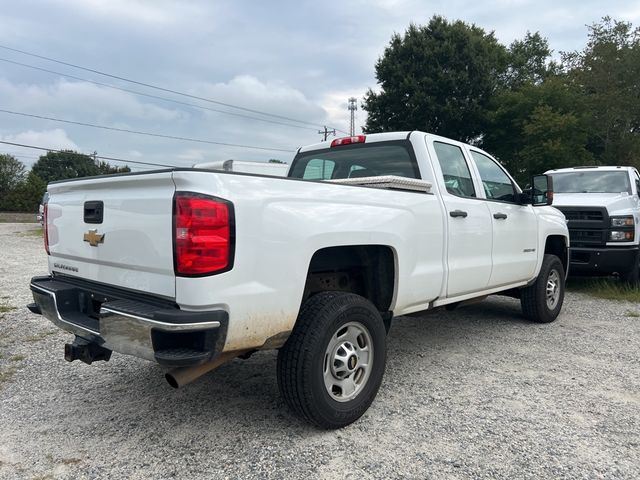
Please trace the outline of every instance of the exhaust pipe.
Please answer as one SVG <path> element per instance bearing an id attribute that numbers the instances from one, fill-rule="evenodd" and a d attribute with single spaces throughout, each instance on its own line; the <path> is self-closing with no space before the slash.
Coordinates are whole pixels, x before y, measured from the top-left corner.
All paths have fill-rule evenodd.
<path id="1" fill-rule="evenodd" d="M 249 352 L 249 350 L 238 350 L 240 351 L 224 352 L 211 361 L 204 364 L 190 367 L 182 367 L 171 370 L 165 374 L 165 378 L 172 387 L 177 389 L 188 384 L 225 363 L 239 356 Z"/>

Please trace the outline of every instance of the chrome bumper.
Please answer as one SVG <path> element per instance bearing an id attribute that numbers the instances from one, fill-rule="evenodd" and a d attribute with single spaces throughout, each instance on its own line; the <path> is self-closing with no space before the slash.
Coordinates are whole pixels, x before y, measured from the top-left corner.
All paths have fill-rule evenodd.
<path id="1" fill-rule="evenodd" d="M 228 318 L 227 312 L 220 310 L 204 312 L 189 312 L 129 299 L 125 300 L 111 294 L 96 293 L 93 285 L 79 285 L 50 277 L 35 277 L 30 284 L 34 300 L 43 316 L 62 329 L 110 350 L 154 361 L 170 366 L 194 365 L 209 360 L 222 351 Z M 81 301 L 88 298 L 95 304 L 94 298 L 100 298 L 98 312 L 87 313 Z"/>

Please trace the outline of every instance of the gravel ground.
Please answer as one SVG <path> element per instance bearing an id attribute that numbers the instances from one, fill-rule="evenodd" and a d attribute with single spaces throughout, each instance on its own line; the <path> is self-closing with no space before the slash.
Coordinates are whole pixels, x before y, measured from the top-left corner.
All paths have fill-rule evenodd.
<path id="1" fill-rule="evenodd" d="M 383 385 L 373 405 L 360 421 L 339 431 L 320 431 L 301 422 L 288 411 L 278 392 L 275 377 L 276 355 L 272 352 L 259 353 L 247 360 L 235 360 L 181 390 L 172 390 L 164 381 L 160 366 L 115 353 L 110 362 L 91 366 L 63 361 L 63 345 L 72 338 L 23 307 L 31 301 L 28 285 L 29 277 L 46 272 L 46 260 L 40 238 L 26 234 L 34 225 L 4 224 L 0 226 L 1 313 L 0 321 L 0 479 L 43 478 L 331 478 L 640 478 L 640 303 L 602 301 L 579 293 L 568 293 L 561 317 L 551 325 L 530 324 L 521 317 L 518 301 L 498 297 L 451 312 L 438 312 L 419 318 L 399 318 L 388 337 L 388 365 Z"/>

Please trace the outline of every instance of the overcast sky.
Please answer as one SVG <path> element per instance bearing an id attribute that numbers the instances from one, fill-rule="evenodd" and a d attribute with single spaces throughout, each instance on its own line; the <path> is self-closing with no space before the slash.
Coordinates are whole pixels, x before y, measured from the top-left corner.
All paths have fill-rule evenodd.
<path id="1" fill-rule="evenodd" d="M 140 136 L 0 113 L 0 139 L 50 148 L 67 148 L 127 159 L 186 166 L 198 162 L 230 159 L 265 161 L 273 157 L 289 162 L 296 147 L 319 141 L 318 127 L 326 125 L 349 131 L 348 97 L 362 98 L 368 88 L 376 88 L 374 66 L 394 32 L 403 32 L 410 23 L 424 24 L 435 14 L 472 23 L 494 33 L 504 45 L 524 36 L 527 31 L 541 31 L 555 52 L 583 49 L 587 34 L 586 26 L 606 15 L 640 24 L 640 1 L 555 0 L 431 1 L 392 0 L 259 2 L 255 1 L 87 0 L 4 1 L 0 23 L 0 45 L 22 50 L 199 97 L 306 122 L 290 126 L 293 122 L 154 90 L 0 48 L 0 58 L 140 92 L 287 124 L 283 125 L 174 104 L 0 61 L 0 109 L 126 129 L 275 149 L 271 151 Z M 40 153 L 0 144 L 0 152 L 15 153 L 24 164 L 31 165 Z M 357 131 L 367 115 L 357 110 Z"/>

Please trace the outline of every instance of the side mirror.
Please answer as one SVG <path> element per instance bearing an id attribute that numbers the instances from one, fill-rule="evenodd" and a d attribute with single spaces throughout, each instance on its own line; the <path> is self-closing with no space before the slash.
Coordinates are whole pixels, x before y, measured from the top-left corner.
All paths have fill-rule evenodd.
<path id="1" fill-rule="evenodd" d="M 531 192 L 531 203 L 533 206 L 548 205 L 552 205 L 553 199 L 553 180 L 551 176 L 542 174 L 544 175 L 533 175 L 531 182 L 532 187 Z"/>
<path id="2" fill-rule="evenodd" d="M 553 201 L 553 180 L 551 176 L 547 175 L 536 175 L 531 178 L 531 183 L 523 191 L 520 195 L 520 204 L 529 204 L 536 206 L 551 205 Z"/>

